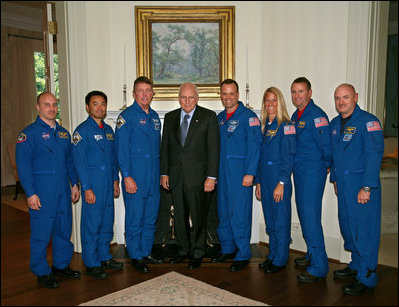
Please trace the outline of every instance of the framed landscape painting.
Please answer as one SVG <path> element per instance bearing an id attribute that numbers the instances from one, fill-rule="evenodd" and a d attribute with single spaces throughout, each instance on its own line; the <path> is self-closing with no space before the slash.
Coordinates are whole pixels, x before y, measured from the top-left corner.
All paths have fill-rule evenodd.
<path id="1" fill-rule="evenodd" d="M 148 76 L 154 84 L 155 100 L 176 100 L 178 96 L 178 90 L 181 83 L 188 82 L 195 83 L 198 87 L 200 99 L 210 100 L 219 99 L 219 85 L 225 78 L 235 78 L 234 65 L 234 7 L 151 7 L 135 6 L 136 24 L 136 54 L 137 76 Z"/>

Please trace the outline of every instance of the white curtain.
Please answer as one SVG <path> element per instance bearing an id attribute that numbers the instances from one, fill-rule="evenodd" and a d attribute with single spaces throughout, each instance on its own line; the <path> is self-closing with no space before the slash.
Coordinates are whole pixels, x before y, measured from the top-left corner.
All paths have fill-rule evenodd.
<path id="1" fill-rule="evenodd" d="M 18 37 L 6 34 L 2 32 L 2 62 L 1 69 L 2 73 L 1 86 L 1 158 L 2 166 L 1 170 L 2 186 L 15 184 L 15 182 L 7 155 L 6 148 L 7 144 L 15 142 L 19 132 L 36 118 L 36 111 L 35 107 L 36 97 L 34 58 L 34 51 L 43 51 L 43 40 Z"/>

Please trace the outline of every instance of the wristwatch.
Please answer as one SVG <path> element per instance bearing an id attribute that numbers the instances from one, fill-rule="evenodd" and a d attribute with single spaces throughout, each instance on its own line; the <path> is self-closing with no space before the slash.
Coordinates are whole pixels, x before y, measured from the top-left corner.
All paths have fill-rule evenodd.
<path id="1" fill-rule="evenodd" d="M 361 189 L 365 192 L 370 192 L 371 190 L 371 188 L 369 187 L 362 187 Z"/>

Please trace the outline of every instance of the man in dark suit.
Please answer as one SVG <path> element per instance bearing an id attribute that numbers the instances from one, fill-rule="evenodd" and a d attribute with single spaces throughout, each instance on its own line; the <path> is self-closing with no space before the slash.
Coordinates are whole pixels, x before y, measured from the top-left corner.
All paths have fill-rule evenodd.
<path id="1" fill-rule="evenodd" d="M 190 258 L 188 269 L 199 268 L 205 253 L 207 233 L 207 218 L 210 201 L 210 193 L 214 191 L 218 172 L 219 154 L 219 129 L 216 114 L 212 111 L 197 105 L 199 98 L 196 85 L 191 83 L 183 83 L 179 91 L 179 101 L 181 108 L 171 111 L 165 115 L 160 154 L 161 170 L 161 183 L 164 188 L 171 191 L 175 209 L 175 223 L 176 235 L 180 246 L 179 255 L 175 258 L 171 259 L 171 263 L 181 263 L 186 258 Z"/>

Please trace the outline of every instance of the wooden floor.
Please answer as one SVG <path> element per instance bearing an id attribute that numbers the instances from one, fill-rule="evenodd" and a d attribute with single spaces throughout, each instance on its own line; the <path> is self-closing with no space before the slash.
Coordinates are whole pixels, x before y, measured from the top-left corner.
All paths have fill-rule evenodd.
<path id="1" fill-rule="evenodd" d="M 109 278 L 105 280 L 95 280 L 83 273 L 85 269 L 80 254 L 75 253 L 72 260 L 71 267 L 82 272 L 82 277 L 78 280 L 65 280 L 60 282 L 60 289 L 46 289 L 38 287 L 36 277 L 29 271 L 29 241 L 30 231 L 29 214 L 5 205 L 1 205 L 1 305 L 77 305 L 142 282 L 169 272 L 174 271 L 248 298 L 263 302 L 272 305 L 301 305 L 314 306 L 318 305 L 331 306 L 344 305 L 357 306 L 398 305 L 398 269 L 382 265 L 378 267 L 379 283 L 372 293 L 358 297 L 345 296 L 341 292 L 341 287 L 348 282 L 334 281 L 332 275 L 334 270 L 343 268 L 347 265 L 334 262 L 330 262 L 330 270 L 326 280 L 313 284 L 301 284 L 297 283 L 296 275 L 304 270 L 294 267 L 294 258 L 301 255 L 297 253 L 290 253 L 287 269 L 275 274 L 267 274 L 257 268 L 262 258 L 252 258 L 249 266 L 240 272 L 232 272 L 228 270 L 229 264 L 212 264 L 208 258 L 198 270 L 187 270 L 187 263 L 174 265 L 170 264 L 150 265 L 151 272 L 147 274 L 138 273 L 128 264 L 128 259 L 124 259 L 125 265 L 123 271 L 111 272 Z M 267 255 L 267 247 L 262 245 L 255 245 L 263 258 Z M 114 244 L 111 248 L 113 255 L 120 251 L 120 246 Z M 51 252 L 48 258 L 51 264 Z"/>

